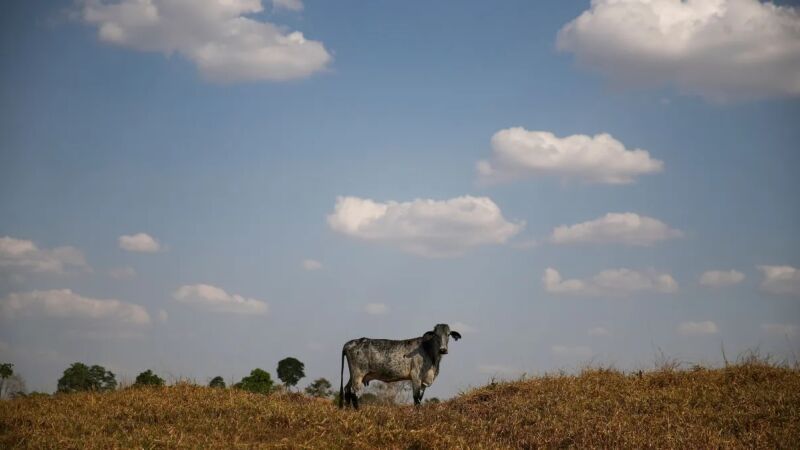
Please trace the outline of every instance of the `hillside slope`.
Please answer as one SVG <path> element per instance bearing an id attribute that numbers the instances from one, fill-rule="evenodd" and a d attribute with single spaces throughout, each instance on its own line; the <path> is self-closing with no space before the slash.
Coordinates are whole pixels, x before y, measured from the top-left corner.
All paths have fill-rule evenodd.
<path id="1" fill-rule="evenodd" d="M 358 411 L 340 411 L 329 402 L 296 395 L 263 396 L 230 389 L 213 389 L 188 385 L 149 389 L 130 389 L 107 393 L 85 393 L 0 402 L 0 448 L 220 447 L 251 446 L 294 448 L 485 448 L 557 447 L 790 448 L 800 443 L 800 370 L 750 364 L 710 370 L 675 371 L 667 370 L 629 375 L 607 370 L 588 370 L 579 375 L 556 375 L 485 386 L 440 404 L 395 407 L 367 406 Z"/>

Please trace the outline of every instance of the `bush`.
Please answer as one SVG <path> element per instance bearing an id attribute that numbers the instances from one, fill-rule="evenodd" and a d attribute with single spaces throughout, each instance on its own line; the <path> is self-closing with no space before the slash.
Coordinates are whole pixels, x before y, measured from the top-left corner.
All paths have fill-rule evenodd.
<path id="1" fill-rule="evenodd" d="M 271 392 L 273 387 L 273 382 L 269 373 L 259 368 L 257 368 L 252 370 L 249 376 L 245 377 L 233 386 L 236 388 L 256 393 L 267 394 Z"/>
<path id="2" fill-rule="evenodd" d="M 213 378 L 212 378 L 209 383 L 209 387 L 214 388 L 225 388 L 226 384 L 224 380 L 221 376 L 217 376 Z"/>
<path id="3" fill-rule="evenodd" d="M 95 391 L 105 391 L 115 389 L 117 384 L 114 374 L 103 367 L 98 365 L 94 365 L 90 367 L 77 361 L 64 371 L 63 375 L 58 381 L 58 392 Z"/>
<path id="4" fill-rule="evenodd" d="M 162 386 L 165 384 L 164 380 L 155 374 L 149 369 L 137 375 L 135 382 L 133 386 L 137 387 L 146 386 Z"/>
<path id="5" fill-rule="evenodd" d="M 331 389 L 332 385 L 327 379 L 323 378 L 319 378 L 309 385 L 305 390 L 307 394 L 313 397 L 326 398 L 332 395 Z"/>

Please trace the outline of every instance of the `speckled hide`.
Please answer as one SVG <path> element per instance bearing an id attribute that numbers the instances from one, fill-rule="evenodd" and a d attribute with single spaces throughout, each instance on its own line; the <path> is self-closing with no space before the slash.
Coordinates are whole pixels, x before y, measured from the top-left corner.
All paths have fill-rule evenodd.
<path id="1" fill-rule="evenodd" d="M 442 356 L 448 352 L 449 336 L 457 340 L 462 336 L 457 331 L 451 331 L 447 324 L 437 324 L 432 331 L 426 332 L 423 336 L 404 340 L 373 339 L 367 338 L 354 339 L 345 343 L 342 352 L 342 382 L 345 357 L 348 364 L 350 379 L 346 385 L 340 384 L 340 408 L 346 403 L 358 409 L 358 400 L 365 386 L 372 380 L 391 382 L 411 380 L 415 405 L 420 403 L 425 389 L 432 384 L 437 377 Z"/>

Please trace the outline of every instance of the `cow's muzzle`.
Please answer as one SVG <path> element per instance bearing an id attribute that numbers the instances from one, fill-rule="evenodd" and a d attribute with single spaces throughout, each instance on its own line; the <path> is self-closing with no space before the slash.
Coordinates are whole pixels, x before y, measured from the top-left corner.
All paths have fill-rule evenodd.
<path id="1" fill-rule="evenodd" d="M 440 354 L 446 354 L 448 353 L 448 349 L 446 348 L 440 348 Z"/>

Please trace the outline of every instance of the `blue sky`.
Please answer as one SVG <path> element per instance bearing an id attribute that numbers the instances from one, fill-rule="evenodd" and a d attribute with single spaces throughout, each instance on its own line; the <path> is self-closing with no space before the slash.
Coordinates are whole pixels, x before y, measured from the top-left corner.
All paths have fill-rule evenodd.
<path id="1" fill-rule="evenodd" d="M 128 380 L 146 368 L 171 377 L 239 379 L 257 366 L 273 372 L 279 359 L 292 355 L 306 362 L 308 380 L 322 376 L 336 381 L 341 344 L 360 336 L 403 338 L 419 335 L 439 322 L 460 325 L 464 339 L 454 344 L 429 395 L 446 397 L 491 378 L 577 367 L 589 360 L 628 369 L 649 367 L 660 350 L 683 361 L 714 363 L 751 348 L 794 360 L 800 337 L 800 209 L 798 203 L 800 59 L 797 9 L 749 0 L 625 2 L 462 2 L 240 1 L 233 13 L 211 0 L 184 6 L 178 1 L 124 2 L 124 12 L 109 2 L 15 2 L 0 19 L 0 282 L 0 359 L 13 361 L 31 389 L 52 390 L 64 367 L 75 361 L 104 364 Z M 478 161 L 488 161 L 502 176 L 481 176 Z M 560 283 L 544 282 L 548 267 L 559 273 Z"/>

